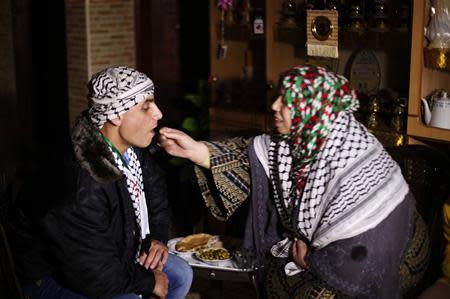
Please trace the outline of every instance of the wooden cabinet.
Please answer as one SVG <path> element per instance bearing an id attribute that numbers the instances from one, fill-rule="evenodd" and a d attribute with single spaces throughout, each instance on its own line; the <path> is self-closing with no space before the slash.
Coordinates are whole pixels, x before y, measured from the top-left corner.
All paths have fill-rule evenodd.
<path id="1" fill-rule="evenodd" d="M 264 34 L 253 34 L 253 23 L 225 25 L 224 32 L 227 51 L 225 59 L 218 59 L 218 49 L 221 38 L 221 13 L 217 6 L 217 0 L 210 0 L 210 63 L 211 75 L 215 82 L 213 86 L 213 107 L 210 111 L 211 123 L 211 137 L 228 132 L 237 131 L 243 129 L 252 129 L 266 132 L 270 130 L 273 119 L 270 109 L 270 105 L 274 98 L 276 92 L 274 87 L 278 80 L 279 73 L 295 65 L 304 63 L 304 59 L 299 58 L 294 55 L 294 45 L 287 43 L 274 42 L 276 32 L 275 27 L 279 17 L 282 0 L 252 0 L 252 10 L 260 13 L 264 21 Z M 251 83 L 242 85 L 240 81 L 246 81 L 244 74 L 246 65 L 252 67 L 253 77 Z"/>
<path id="2" fill-rule="evenodd" d="M 429 8 L 426 4 L 426 0 L 414 0 L 412 31 L 411 64 L 409 96 L 407 131 L 408 135 L 421 139 L 436 141 L 450 142 L 450 130 L 443 129 L 426 126 L 422 120 L 421 111 L 421 103 L 420 99 L 430 94 L 434 89 L 443 89 L 450 90 L 450 73 L 431 69 L 424 66 L 424 59 L 423 50 L 426 45 L 426 41 L 423 33 L 429 17 Z"/>
<path id="3" fill-rule="evenodd" d="M 213 89 L 213 107 L 210 111 L 212 136 L 229 131 L 250 128 L 266 131 L 270 130 L 272 121 L 270 106 L 276 95 L 275 87 L 279 73 L 295 65 L 304 64 L 308 58 L 305 54 L 306 35 L 304 28 L 285 29 L 278 26 L 283 0 L 252 0 L 253 9 L 258 9 L 264 20 L 264 35 L 253 35 L 252 25 L 233 24 L 224 26 L 225 40 L 227 47 L 226 59 L 219 59 L 217 55 L 222 27 L 220 26 L 221 14 L 216 0 L 210 0 L 210 60 L 211 76 L 214 80 Z M 369 29 L 362 35 L 350 33 L 341 27 L 339 33 L 339 49 L 340 53 L 338 73 L 348 76 L 346 67 L 355 51 L 362 48 L 381 53 L 385 60 L 381 68 L 384 74 L 380 88 L 392 88 L 400 91 L 402 96 L 408 99 L 407 134 L 417 139 L 426 139 L 441 142 L 450 142 L 450 131 L 426 126 L 421 119 L 420 98 L 430 94 L 435 89 L 442 88 L 450 90 L 450 73 L 432 70 L 424 67 L 423 48 L 425 44 L 423 29 L 428 20 L 428 9 L 425 5 L 426 0 L 412 0 L 412 32 L 398 32 L 394 30 L 387 32 L 374 32 Z M 250 64 L 253 68 L 253 77 L 251 84 L 243 85 L 245 66 Z M 368 103 L 361 98 L 362 106 Z M 383 132 L 389 132 L 389 128 L 383 128 Z M 391 0 L 391 4 L 397 3 Z"/>

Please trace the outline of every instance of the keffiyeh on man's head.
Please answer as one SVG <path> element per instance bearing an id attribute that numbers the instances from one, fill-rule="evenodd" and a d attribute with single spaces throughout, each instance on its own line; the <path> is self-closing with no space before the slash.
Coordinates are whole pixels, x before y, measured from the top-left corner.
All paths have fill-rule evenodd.
<path id="1" fill-rule="evenodd" d="M 154 84 L 146 75 L 129 67 L 121 66 L 119 67 L 113 67 L 105 69 L 94 75 L 88 84 L 89 92 L 88 96 L 89 106 L 88 114 L 93 124 L 101 128 L 106 121 L 114 119 L 123 114 L 131 108 L 142 101 L 149 96 L 154 96 Z"/>
<path id="2" fill-rule="evenodd" d="M 331 130 L 333 122 L 340 111 L 354 111 L 358 108 L 359 104 L 354 90 L 352 90 L 347 79 L 341 76 L 328 71 L 322 67 L 307 65 L 293 68 L 281 75 L 281 90 L 284 102 L 291 110 L 292 123 L 289 135 L 284 137 L 287 137 L 291 146 L 291 152 L 295 176 L 294 179 L 297 183 L 297 189 L 303 189 L 310 166 L 315 159 L 324 141 Z"/>

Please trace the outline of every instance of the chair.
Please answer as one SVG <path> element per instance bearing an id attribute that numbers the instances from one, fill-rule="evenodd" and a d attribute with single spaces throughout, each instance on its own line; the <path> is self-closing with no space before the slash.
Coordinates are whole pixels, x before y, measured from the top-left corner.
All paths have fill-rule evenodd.
<path id="1" fill-rule="evenodd" d="M 13 298 L 22 299 L 23 297 L 21 288 L 15 273 L 13 261 L 5 231 L 2 224 L 0 222 L 0 298 Z"/>
<path id="2" fill-rule="evenodd" d="M 6 207 L 6 203 L 8 196 L 12 191 L 10 188 L 6 188 L 6 177 L 3 173 L 0 176 L 0 298 L 22 299 L 24 298 L 20 284 L 17 277 L 15 273 L 15 269 L 13 260 L 5 229 L 4 230 Z"/>
<path id="3" fill-rule="evenodd" d="M 420 285 L 418 285 L 414 293 L 417 295 L 436 281 L 441 275 L 441 263 L 443 259 L 444 241 L 442 226 L 442 208 L 444 201 L 450 197 L 450 157 L 435 149 L 424 145 L 406 145 L 408 146 L 387 148 L 387 150 L 393 158 L 399 165 L 406 180 L 415 198 L 418 211 L 422 216 L 429 228 L 431 247 L 432 252 L 430 258 L 430 263 L 426 273 Z"/>

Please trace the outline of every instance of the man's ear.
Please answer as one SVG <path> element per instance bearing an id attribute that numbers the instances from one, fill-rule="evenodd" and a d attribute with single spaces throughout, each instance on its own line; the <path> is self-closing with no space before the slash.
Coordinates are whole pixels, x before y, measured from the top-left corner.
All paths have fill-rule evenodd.
<path id="1" fill-rule="evenodd" d="M 117 126 L 117 127 L 121 125 L 122 118 L 123 117 L 119 116 L 118 117 L 108 121 L 115 126 Z"/>

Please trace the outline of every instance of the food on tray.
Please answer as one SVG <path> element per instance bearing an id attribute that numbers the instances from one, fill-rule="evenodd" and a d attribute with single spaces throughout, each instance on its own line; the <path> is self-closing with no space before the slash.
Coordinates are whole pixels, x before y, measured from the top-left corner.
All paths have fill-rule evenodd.
<path id="1" fill-rule="evenodd" d="M 227 260 L 231 258 L 231 255 L 229 251 L 223 248 L 209 248 L 211 249 L 206 249 L 201 251 L 197 253 L 197 257 L 204 260 Z"/>
<path id="2" fill-rule="evenodd" d="M 210 247 L 216 240 L 214 236 L 208 234 L 202 233 L 197 234 L 189 235 L 179 241 L 175 246 L 175 250 L 181 252 L 191 252 L 198 251 L 198 250 Z"/>

